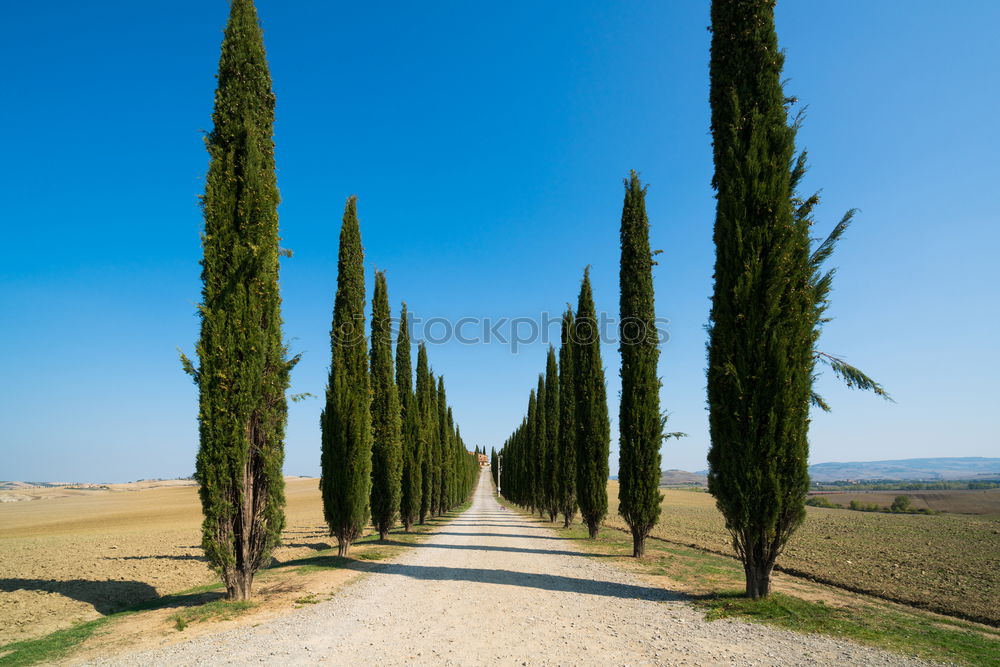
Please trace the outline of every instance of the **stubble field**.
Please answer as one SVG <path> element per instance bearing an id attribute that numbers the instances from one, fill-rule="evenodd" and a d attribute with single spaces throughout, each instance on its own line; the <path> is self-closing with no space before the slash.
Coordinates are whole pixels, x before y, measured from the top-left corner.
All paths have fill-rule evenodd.
<path id="1" fill-rule="evenodd" d="M 45 489 L 18 489 L 17 494 L 36 496 L 35 500 L 0 503 L 0 644 L 39 637 L 81 621 L 94 619 L 142 601 L 217 581 L 203 558 L 200 543 L 201 513 L 195 486 L 174 481 L 160 484 L 113 485 L 109 488 L 89 490 Z M 286 482 L 287 501 L 284 545 L 275 552 L 278 562 L 303 557 L 329 547 L 316 479 L 295 477 Z"/>
<path id="2" fill-rule="evenodd" d="M 874 513 L 807 507 L 807 518 L 777 563 L 788 570 L 831 584 L 932 610 L 1000 626 L 1000 514 L 986 515 L 939 514 L 930 516 Z M 722 517 L 709 493 L 665 489 L 661 521 L 652 533 L 655 537 L 735 556 Z M 607 525 L 624 529 L 625 525 L 617 511 L 618 484 L 613 481 L 608 485 L 609 509 Z"/>

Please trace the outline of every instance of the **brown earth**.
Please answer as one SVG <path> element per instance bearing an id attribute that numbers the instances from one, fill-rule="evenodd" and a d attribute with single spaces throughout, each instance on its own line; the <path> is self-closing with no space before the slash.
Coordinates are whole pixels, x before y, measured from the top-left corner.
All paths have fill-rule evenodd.
<path id="1" fill-rule="evenodd" d="M 801 575 L 852 590 L 1000 627 L 1000 515 L 979 515 L 941 514 L 937 515 L 893 514 L 807 507 L 807 519 L 791 540 L 777 563 Z M 664 496 L 661 519 L 651 535 L 665 540 L 735 556 L 724 521 L 711 496 L 704 492 L 660 489 Z M 609 507 L 606 523 L 612 527 L 627 528 L 617 511 L 618 485 L 613 480 L 608 487 Z"/>
<path id="2" fill-rule="evenodd" d="M 42 636 L 80 621 L 93 619 L 145 600 L 217 581 L 203 558 L 200 543 L 201 512 L 195 486 L 190 481 L 174 480 L 163 482 L 142 482 L 99 489 L 35 488 L 6 492 L 38 496 L 33 501 L 0 503 L 0 644 Z M 304 557 L 331 546 L 323 520 L 321 501 L 316 478 L 291 478 L 287 480 L 286 529 L 283 536 L 284 545 L 275 552 L 278 561 Z"/>
<path id="3" fill-rule="evenodd" d="M 873 491 L 817 492 L 809 495 L 820 496 L 832 503 L 848 506 L 852 500 L 867 504 L 876 504 L 882 507 L 889 507 L 897 496 L 904 495 L 910 498 L 912 509 L 929 509 L 936 512 L 979 515 L 1000 515 L 1000 489 L 982 490 L 911 491 Z"/>

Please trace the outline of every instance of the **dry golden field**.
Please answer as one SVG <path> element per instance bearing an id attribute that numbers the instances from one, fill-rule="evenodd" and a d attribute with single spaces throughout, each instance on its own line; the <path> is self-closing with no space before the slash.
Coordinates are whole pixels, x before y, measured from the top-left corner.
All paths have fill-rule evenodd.
<path id="1" fill-rule="evenodd" d="M 807 507 L 807 519 L 778 561 L 779 566 L 828 583 L 933 610 L 1000 626 L 1000 515 L 913 515 L 874 513 Z M 669 540 L 734 555 L 721 513 L 708 493 L 664 489 L 663 514 L 652 535 Z M 609 483 L 608 526 L 626 527 L 617 511 L 618 482 Z"/>
<path id="2" fill-rule="evenodd" d="M 116 485 L 98 490 L 26 489 L 0 493 L 34 496 L 38 499 L 0 503 L 0 644 L 42 636 L 80 621 L 96 618 L 143 600 L 213 582 L 217 579 L 203 560 L 200 545 L 201 512 L 194 484 L 174 482 Z M 274 555 L 280 561 L 302 557 L 329 546 L 316 478 L 289 478 L 286 488 L 287 497 L 285 543 Z"/>

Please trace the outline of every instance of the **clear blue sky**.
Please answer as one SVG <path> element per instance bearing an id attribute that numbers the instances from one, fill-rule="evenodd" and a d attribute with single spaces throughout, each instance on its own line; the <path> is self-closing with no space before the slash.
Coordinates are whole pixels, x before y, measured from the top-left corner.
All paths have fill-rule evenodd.
<path id="1" fill-rule="evenodd" d="M 345 196 L 357 193 L 369 283 L 375 266 L 388 270 L 390 297 L 424 317 L 537 317 L 575 300 L 584 265 L 591 264 L 598 310 L 617 310 L 617 238 L 624 176 L 634 167 L 647 183 L 653 246 L 665 250 L 655 274 L 658 315 L 670 319 L 671 340 L 662 349 L 663 404 L 672 414 L 670 427 L 691 435 L 664 448 L 664 468 L 703 469 L 708 441 L 704 394 L 705 334 L 713 259 L 708 84 L 708 2 L 390 2 L 381 4 L 258 0 L 278 103 L 276 133 L 282 243 L 296 254 L 281 267 L 286 336 L 303 360 L 294 372 L 292 390 L 322 395 L 326 378 L 338 228 Z M 197 444 L 195 387 L 179 368 L 176 348 L 192 351 L 198 330 L 200 195 L 207 163 L 201 132 L 209 128 L 218 52 L 228 7 L 222 0 L 56 2 L 8 4 L 0 30 L 4 77 L 2 190 L 5 257 L 1 265 L 0 479 L 117 481 L 191 474 Z M 825 192 L 818 232 L 825 232 L 849 206 L 862 211 L 834 259 L 839 269 L 822 350 L 847 356 L 888 386 L 897 404 L 842 389 L 828 376 L 819 385 L 835 412 L 813 415 L 812 461 L 998 455 L 997 252 L 1000 230 L 1000 126 L 997 122 L 1000 4 L 990 1 L 783 1 L 778 4 L 779 39 L 786 52 L 786 92 L 810 107 L 799 141 L 812 155 L 807 187 Z M 544 359 L 545 347 L 450 343 L 428 347 L 468 445 L 498 446 L 519 421 Z M 319 399 L 291 405 L 286 452 L 287 474 L 319 473 Z M 603 349 L 613 418 L 617 414 L 618 358 L 614 345 Z"/>

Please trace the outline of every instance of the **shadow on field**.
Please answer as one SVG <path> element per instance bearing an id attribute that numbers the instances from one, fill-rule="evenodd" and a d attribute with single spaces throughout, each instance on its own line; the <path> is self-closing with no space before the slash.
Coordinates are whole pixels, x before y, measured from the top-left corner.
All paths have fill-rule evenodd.
<path id="1" fill-rule="evenodd" d="M 183 561 L 190 560 L 207 562 L 207 558 L 201 555 L 149 555 L 145 556 L 121 556 L 117 557 L 113 556 L 108 556 L 104 558 L 107 560 L 137 560 L 158 559 Z"/>
<path id="2" fill-rule="evenodd" d="M 157 597 L 156 589 L 146 583 L 137 581 L 117 581 L 113 580 L 99 581 L 75 579 L 62 581 L 55 580 L 5 578 L 0 580 L 0 592 L 11 592 L 21 590 L 31 590 L 62 595 L 92 605 L 96 611 L 104 615 L 116 612 L 132 604 Z"/>
<path id="3" fill-rule="evenodd" d="M 287 548 L 310 548 L 319 551 L 330 549 L 336 546 L 335 541 L 333 544 L 326 542 L 307 543 L 285 542 L 280 545 Z"/>

